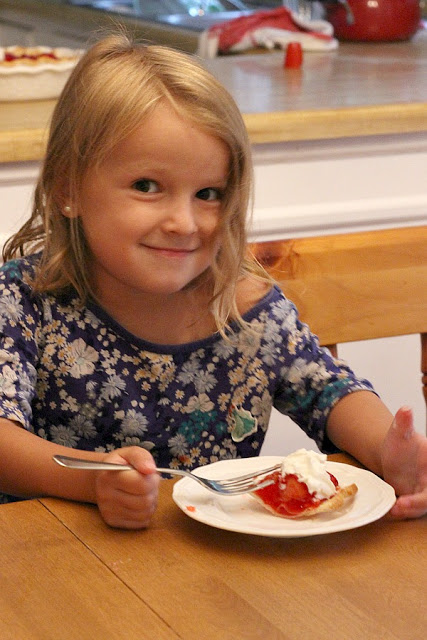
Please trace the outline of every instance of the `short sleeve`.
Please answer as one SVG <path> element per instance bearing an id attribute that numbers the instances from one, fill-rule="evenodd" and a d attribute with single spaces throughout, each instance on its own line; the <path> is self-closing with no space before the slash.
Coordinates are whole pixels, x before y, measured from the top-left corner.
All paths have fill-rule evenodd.
<path id="1" fill-rule="evenodd" d="M 281 412 L 287 415 L 306 432 L 309 437 L 314 439 L 322 450 L 329 453 L 337 450 L 327 437 L 326 426 L 329 415 L 332 409 L 340 399 L 350 393 L 362 390 L 374 391 L 370 382 L 356 375 L 346 362 L 334 358 L 328 349 L 320 347 L 319 340 L 310 330 L 308 326 L 300 321 L 297 310 L 293 304 L 284 298 L 275 310 L 275 322 L 280 323 L 281 336 L 282 364 L 279 373 L 279 381 L 274 400 L 274 406 Z"/>

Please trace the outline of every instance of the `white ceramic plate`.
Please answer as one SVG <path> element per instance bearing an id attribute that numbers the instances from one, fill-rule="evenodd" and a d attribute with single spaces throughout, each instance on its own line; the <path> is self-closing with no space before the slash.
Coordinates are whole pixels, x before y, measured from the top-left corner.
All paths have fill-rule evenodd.
<path id="1" fill-rule="evenodd" d="M 274 537 L 302 537 L 342 531 L 362 526 L 379 519 L 388 512 L 396 500 L 393 488 L 371 472 L 341 463 L 327 462 L 327 468 L 338 480 L 343 487 L 354 482 L 358 487 L 358 494 L 339 511 L 293 520 L 274 516 L 265 509 L 248 494 L 237 496 L 226 496 L 213 493 L 189 478 L 183 478 L 174 485 L 173 494 L 174 501 L 185 514 L 194 519 L 217 528 L 243 533 Z M 237 476 L 269 467 L 279 462 L 284 458 L 272 456 L 253 458 L 221 461 L 194 470 L 197 475 L 215 479 Z"/>

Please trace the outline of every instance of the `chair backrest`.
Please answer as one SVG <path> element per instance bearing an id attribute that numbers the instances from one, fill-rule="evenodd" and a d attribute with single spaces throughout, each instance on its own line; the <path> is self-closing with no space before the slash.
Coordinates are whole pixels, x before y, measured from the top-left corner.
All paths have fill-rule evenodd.
<path id="1" fill-rule="evenodd" d="M 427 404 L 427 226 L 423 226 L 306 238 L 261 243 L 250 245 L 252 250 L 258 259 L 278 282 L 285 293 L 298 307 L 301 317 L 319 337 L 321 344 L 330 347 L 335 354 L 337 343 L 417 333 L 421 335 L 421 365 L 423 392 Z"/>

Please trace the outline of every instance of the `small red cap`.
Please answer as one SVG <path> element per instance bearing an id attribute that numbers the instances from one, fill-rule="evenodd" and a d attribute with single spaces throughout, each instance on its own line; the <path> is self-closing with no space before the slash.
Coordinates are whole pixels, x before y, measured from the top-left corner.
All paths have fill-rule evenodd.
<path id="1" fill-rule="evenodd" d="M 303 56 L 302 47 L 300 42 L 290 42 L 287 47 L 285 56 L 284 65 L 285 68 L 300 68 L 302 64 L 302 60 Z"/>

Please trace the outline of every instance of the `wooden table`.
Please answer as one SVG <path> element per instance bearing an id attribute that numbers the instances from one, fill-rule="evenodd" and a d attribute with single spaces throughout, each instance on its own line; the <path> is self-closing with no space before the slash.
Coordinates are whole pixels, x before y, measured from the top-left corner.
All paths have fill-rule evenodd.
<path id="1" fill-rule="evenodd" d="M 161 484 L 159 507 L 151 528 L 137 532 L 110 529 L 101 521 L 96 507 L 52 499 L 45 499 L 0 506 L 0 636 L 3 640 L 96 639 L 152 640 L 244 640 L 249 639 L 288 640 L 404 640 L 422 640 L 427 632 L 425 609 L 427 519 L 394 523 L 386 518 L 354 530 L 309 538 L 279 539 L 233 533 L 212 528 L 190 519 L 175 506 L 171 498 L 172 480 Z"/>

